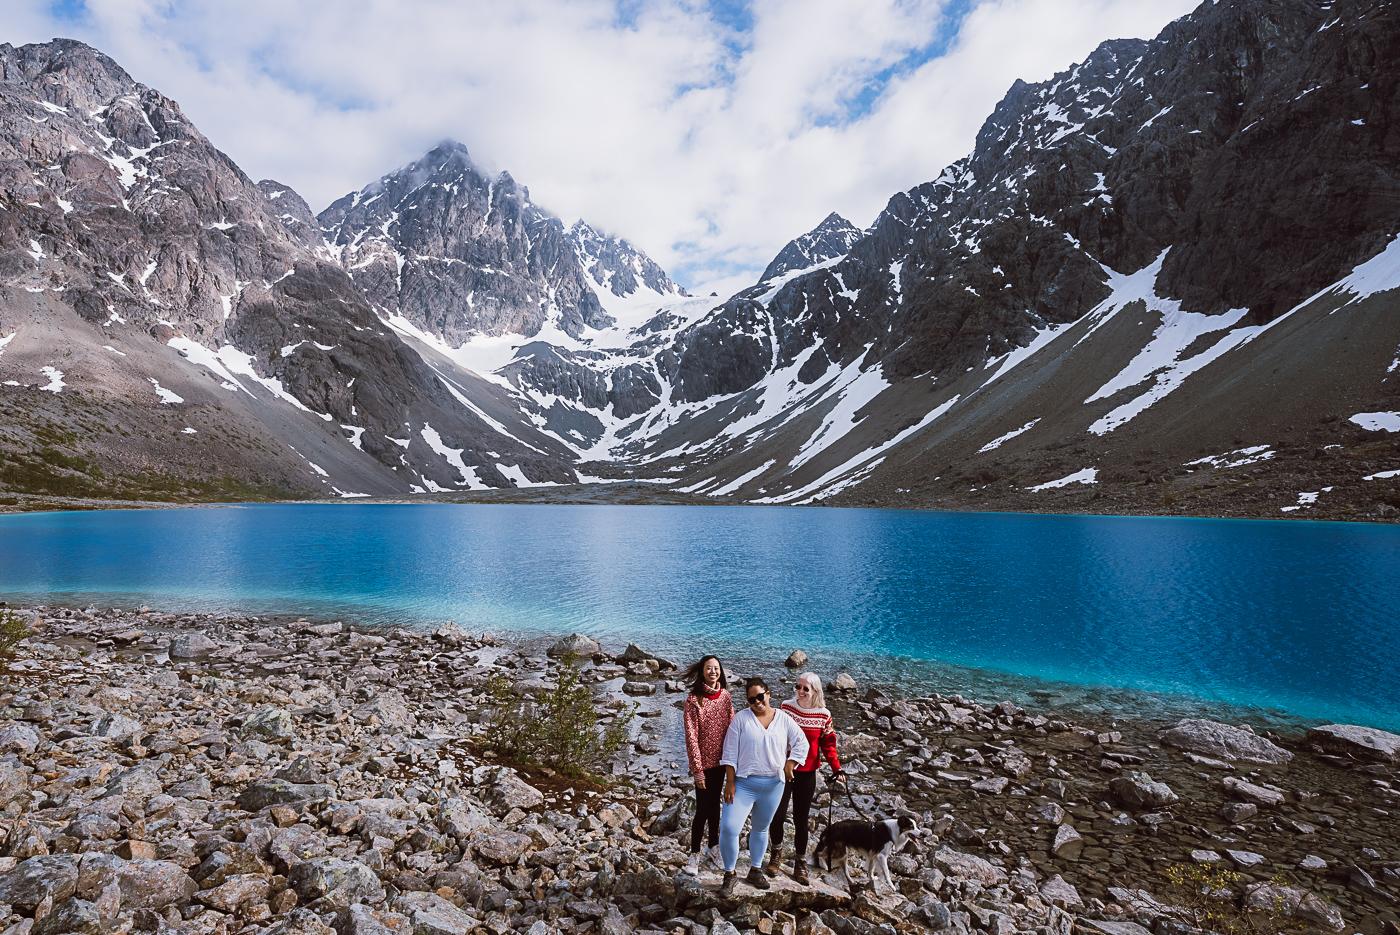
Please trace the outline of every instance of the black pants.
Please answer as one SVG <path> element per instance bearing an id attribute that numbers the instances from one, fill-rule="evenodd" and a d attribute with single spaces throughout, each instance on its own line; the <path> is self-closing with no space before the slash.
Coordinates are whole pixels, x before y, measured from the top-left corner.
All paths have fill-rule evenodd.
<path id="1" fill-rule="evenodd" d="M 783 795 L 769 830 L 769 855 L 776 855 L 783 841 L 785 821 L 790 799 L 793 809 L 795 856 L 799 859 L 805 859 L 808 845 L 810 811 L 815 792 L 816 770 L 808 772 L 796 772 L 792 781 L 785 784 Z"/>
<path id="2" fill-rule="evenodd" d="M 696 788 L 696 807 L 691 832 L 691 853 L 700 852 L 702 837 L 708 827 L 708 846 L 718 846 L 722 795 L 726 770 L 724 766 L 717 766 L 704 771 L 705 789 Z"/>

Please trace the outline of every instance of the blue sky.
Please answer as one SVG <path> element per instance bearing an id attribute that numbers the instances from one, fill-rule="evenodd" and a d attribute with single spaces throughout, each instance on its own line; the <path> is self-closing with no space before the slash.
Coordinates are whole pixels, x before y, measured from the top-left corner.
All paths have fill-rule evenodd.
<path id="1" fill-rule="evenodd" d="M 240 0 L 8 0 L 0 16 L 4 40 L 19 43 L 70 35 L 102 48 L 138 79 L 177 100 L 199 127 L 254 178 L 273 177 L 300 190 L 315 209 L 415 158 L 444 137 L 462 140 L 486 170 L 509 169 L 540 204 L 567 219 L 578 217 L 636 242 L 691 288 L 723 290 L 745 285 L 784 243 L 835 210 L 864 227 L 894 193 L 930 179 L 970 149 L 979 125 L 1015 79 L 1043 80 L 1086 56 L 1103 39 L 1150 36 L 1195 5 L 1193 0 L 585 0 L 397 0 Z"/>

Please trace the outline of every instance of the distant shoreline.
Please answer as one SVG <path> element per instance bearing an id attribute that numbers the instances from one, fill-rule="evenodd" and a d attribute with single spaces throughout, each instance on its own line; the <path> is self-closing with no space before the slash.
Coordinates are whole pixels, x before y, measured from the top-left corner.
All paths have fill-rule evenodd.
<path id="1" fill-rule="evenodd" d="M 1035 516 L 1101 517 L 1308 522 L 1340 522 L 1363 525 L 1400 526 L 1400 516 L 1382 517 L 1346 515 L 1327 509 L 1323 502 L 1307 513 L 1269 515 L 1253 513 L 1170 513 L 1108 509 L 1097 511 L 1083 508 L 1091 504 L 1077 503 L 1074 509 L 997 509 L 982 505 L 852 503 L 823 501 L 809 504 L 765 504 L 671 493 L 660 487 L 627 482 L 614 485 L 571 485 L 567 488 L 528 488 L 493 491 L 457 492 L 394 497 L 319 498 L 245 501 L 198 500 L 178 501 L 145 501 L 46 496 L 38 494 L 0 492 L 0 515 L 45 512 L 67 512 L 277 504 L 294 505 L 337 505 L 498 504 L 555 506 L 564 505 L 658 506 L 740 506 L 790 508 L 861 509 L 968 514 L 993 514 Z"/>

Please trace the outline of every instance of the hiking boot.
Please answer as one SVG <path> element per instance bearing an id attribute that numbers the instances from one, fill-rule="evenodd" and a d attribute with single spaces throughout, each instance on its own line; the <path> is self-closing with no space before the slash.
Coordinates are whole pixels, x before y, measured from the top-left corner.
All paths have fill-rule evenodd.
<path id="1" fill-rule="evenodd" d="M 726 899 L 733 897 L 735 890 L 737 879 L 736 871 L 725 871 L 723 877 L 721 886 L 719 890 L 719 896 Z"/>
<path id="2" fill-rule="evenodd" d="M 689 856 L 684 868 L 687 873 L 691 875 L 698 875 L 701 856 L 699 852 L 692 852 Z"/>
<path id="3" fill-rule="evenodd" d="M 793 878 L 799 885 L 806 886 L 810 884 L 808 872 L 805 860 L 799 858 L 794 861 Z"/>
<path id="4" fill-rule="evenodd" d="M 764 869 L 764 873 L 770 878 L 776 878 L 780 872 L 780 855 L 776 848 L 770 856 Z"/>
<path id="5" fill-rule="evenodd" d="M 759 867 L 752 867 L 746 878 L 746 882 L 751 886 L 757 889 L 764 890 L 769 889 L 771 885 L 768 879 Z"/>

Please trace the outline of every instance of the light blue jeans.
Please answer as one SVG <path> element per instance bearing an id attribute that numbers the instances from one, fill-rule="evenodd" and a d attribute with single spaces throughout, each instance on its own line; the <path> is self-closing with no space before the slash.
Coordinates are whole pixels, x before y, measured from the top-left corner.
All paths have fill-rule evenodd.
<path id="1" fill-rule="evenodd" d="M 739 851 L 739 837 L 744 824 L 752 812 L 753 819 L 749 837 L 750 866 L 757 868 L 762 866 L 768 842 L 770 824 L 778 808 L 785 785 L 783 775 L 774 776 L 752 776 L 736 778 L 734 802 L 723 804 L 720 832 L 720 849 L 726 871 L 733 871 L 737 863 Z"/>

